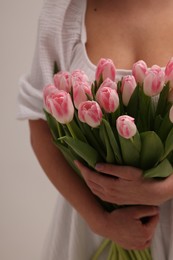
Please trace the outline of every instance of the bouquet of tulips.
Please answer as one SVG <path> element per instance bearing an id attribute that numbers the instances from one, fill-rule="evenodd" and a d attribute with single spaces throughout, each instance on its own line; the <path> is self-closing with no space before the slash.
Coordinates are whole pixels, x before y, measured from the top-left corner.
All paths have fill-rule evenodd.
<path id="1" fill-rule="evenodd" d="M 128 165 L 141 168 L 145 178 L 167 178 L 173 171 L 172 162 L 173 164 L 173 57 L 163 70 L 156 64 L 149 69 L 144 61 L 139 61 L 132 65 L 132 75 L 127 75 L 117 82 L 116 80 L 116 69 L 111 59 L 102 59 L 98 63 L 95 74 L 95 80 L 91 83 L 84 71 L 76 70 L 71 73 L 62 71 L 58 72 L 55 65 L 53 79 L 54 83 L 45 87 L 43 92 L 44 108 L 48 124 L 52 133 L 54 142 L 61 151 L 74 170 L 79 174 L 81 174 L 73 161 L 79 160 L 86 165 L 94 169 L 97 162 L 105 162 L 120 165 Z M 149 250 L 135 251 L 137 250 L 126 250 L 108 240 L 105 239 L 93 258 L 98 259 L 104 248 L 110 245 L 110 249 L 108 259 L 124 259 L 152 259 Z M 107 210 L 114 210 L 116 206 L 108 203 L 101 202 Z"/>

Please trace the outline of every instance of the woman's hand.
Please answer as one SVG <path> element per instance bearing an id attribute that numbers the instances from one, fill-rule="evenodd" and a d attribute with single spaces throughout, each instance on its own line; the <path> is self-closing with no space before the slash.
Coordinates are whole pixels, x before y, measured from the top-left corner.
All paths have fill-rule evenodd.
<path id="1" fill-rule="evenodd" d="M 158 208 L 153 206 L 131 206 L 128 207 L 117 209 L 110 213 L 104 211 L 104 220 L 101 222 L 99 218 L 97 225 L 95 225 L 93 231 L 101 236 L 106 237 L 117 243 L 126 249 L 136 249 L 141 250 L 150 246 L 151 240 L 153 236 L 155 229 L 159 219 Z M 142 219 L 146 219 L 143 223 Z"/>
<path id="2" fill-rule="evenodd" d="M 142 170 L 133 167 L 125 166 L 120 166 L 108 164 L 104 163 L 96 165 L 96 171 L 89 169 L 79 162 L 77 161 L 75 162 L 87 184 L 93 193 L 101 199 L 108 202 L 113 203 L 120 205 L 126 205 L 130 204 L 137 205 L 135 204 L 146 205 L 159 205 L 173 197 L 173 175 L 163 180 L 144 179 L 142 175 Z"/>

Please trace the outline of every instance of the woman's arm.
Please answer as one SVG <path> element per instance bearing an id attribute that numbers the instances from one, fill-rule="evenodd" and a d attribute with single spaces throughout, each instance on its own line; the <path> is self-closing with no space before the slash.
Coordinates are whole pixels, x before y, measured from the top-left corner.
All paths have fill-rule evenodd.
<path id="1" fill-rule="evenodd" d="M 110 213 L 106 212 L 98 202 L 90 190 L 80 177 L 76 174 L 66 162 L 64 158 L 52 142 L 51 134 L 46 122 L 42 120 L 29 121 L 31 137 L 31 143 L 34 151 L 43 169 L 50 180 L 54 185 L 79 213 L 86 221 L 92 230 L 99 235 L 106 237 L 120 244 L 126 248 L 136 248 L 141 249 L 147 247 L 149 244 L 158 221 L 158 209 L 155 207 L 145 206 L 137 207 L 132 207 L 116 210 Z M 148 222 L 143 224 L 140 218 L 146 217 L 150 216 Z"/>
<path id="2" fill-rule="evenodd" d="M 143 178 L 142 174 L 142 170 L 133 167 L 125 166 L 120 166 L 109 164 L 102 163 L 97 165 L 96 168 L 97 172 L 89 169 L 77 161 L 76 164 L 81 172 L 88 186 L 95 195 L 99 197 L 103 200 L 120 205 L 126 205 L 130 204 L 135 205 L 157 205 L 157 206 L 170 199 L 173 198 L 173 174 L 167 178 L 161 180 L 147 179 Z"/>

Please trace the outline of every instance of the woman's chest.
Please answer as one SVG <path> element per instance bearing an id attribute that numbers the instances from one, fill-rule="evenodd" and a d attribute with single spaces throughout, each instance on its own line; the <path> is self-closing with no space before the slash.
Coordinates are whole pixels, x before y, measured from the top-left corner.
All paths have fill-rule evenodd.
<path id="1" fill-rule="evenodd" d="M 114 61 L 117 68 L 131 69 L 133 63 L 140 59 L 145 60 L 149 67 L 155 64 L 157 64 L 163 67 L 173 54 L 173 16 L 168 17 L 169 12 L 167 13 L 150 15 L 152 13 L 144 14 L 141 18 L 138 14 L 135 18 L 131 15 L 120 15 L 116 13 L 105 14 L 102 12 L 92 10 L 88 10 L 86 17 L 86 27 L 87 37 L 86 50 L 91 61 L 96 64 L 101 57 L 110 58 Z"/>

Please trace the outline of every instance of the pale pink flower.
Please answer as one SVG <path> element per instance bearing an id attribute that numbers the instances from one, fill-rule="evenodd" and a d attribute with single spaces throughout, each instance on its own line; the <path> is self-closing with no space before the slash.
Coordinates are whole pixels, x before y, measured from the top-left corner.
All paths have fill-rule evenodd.
<path id="1" fill-rule="evenodd" d="M 105 112 L 109 113 L 113 112 L 112 113 L 116 111 L 119 105 L 119 98 L 116 90 L 109 87 L 103 87 L 99 88 L 96 94 L 96 100 L 99 104 L 101 108 L 103 108 Z"/>
<path id="2" fill-rule="evenodd" d="M 116 69 L 114 64 L 112 60 L 111 59 L 107 59 L 101 58 L 97 66 L 96 71 L 95 78 L 97 82 L 99 82 L 102 75 L 102 80 L 106 80 L 104 79 L 109 78 L 114 81 L 115 79 L 116 73 Z"/>
<path id="3" fill-rule="evenodd" d="M 149 69 L 144 79 L 143 89 L 145 94 L 148 96 L 155 96 L 159 94 L 162 90 L 164 86 L 165 82 L 165 74 L 164 72 L 159 66 L 155 65 L 150 68 L 152 69 Z"/>
<path id="4" fill-rule="evenodd" d="M 77 69 L 78 70 L 74 70 L 71 74 L 71 77 L 72 85 L 75 85 L 77 83 L 83 81 L 81 82 L 85 82 L 89 83 L 89 79 L 85 72 L 81 70 Z"/>
<path id="5" fill-rule="evenodd" d="M 165 82 L 167 83 L 169 80 L 170 87 L 173 88 L 173 56 L 169 61 L 167 65 L 166 64 L 165 73 Z"/>
<path id="6" fill-rule="evenodd" d="M 133 75 L 126 75 L 128 76 L 124 76 L 122 80 L 121 90 L 122 94 L 122 100 L 124 105 L 127 106 L 132 95 L 137 85 L 135 78 Z"/>
<path id="7" fill-rule="evenodd" d="M 133 64 L 132 70 L 132 74 L 135 78 L 137 83 L 142 84 L 145 76 L 147 72 L 148 68 L 147 69 L 147 64 L 142 60 L 141 60 L 137 61 L 137 62 Z"/>
<path id="8" fill-rule="evenodd" d="M 171 122 L 172 124 L 173 122 L 173 106 L 171 106 L 169 113 L 169 118 Z"/>
<path id="9" fill-rule="evenodd" d="M 70 94 L 66 92 L 63 90 L 59 90 L 55 88 L 55 90 L 50 93 L 46 96 L 46 92 L 45 95 L 45 104 L 46 108 L 59 123 L 64 124 L 68 123 L 71 121 L 72 121 L 74 114 L 74 107 L 71 98 Z"/>
<path id="10" fill-rule="evenodd" d="M 110 78 L 106 78 L 102 83 L 99 88 L 105 87 L 109 87 L 109 88 L 117 90 L 117 83 L 116 82 L 111 80 Z"/>
<path id="11" fill-rule="evenodd" d="M 70 73 L 65 71 L 61 71 L 54 75 L 54 83 L 57 88 L 57 89 L 62 90 L 63 90 L 69 93 L 71 89 L 71 75 Z"/>
<path id="12" fill-rule="evenodd" d="M 78 108 L 80 104 L 81 103 L 88 100 L 88 96 L 92 98 L 91 87 L 89 83 L 84 81 L 78 82 L 76 81 L 74 85 L 72 86 L 73 92 L 73 99 L 75 107 L 78 109 Z"/>
<path id="13" fill-rule="evenodd" d="M 52 93 L 56 92 L 57 90 L 57 89 L 54 85 L 48 84 L 50 85 L 45 86 L 43 90 L 43 100 L 44 106 L 48 112 L 50 112 L 49 109 L 46 104 L 47 97 Z"/>
<path id="14" fill-rule="evenodd" d="M 134 118 L 131 117 L 127 115 L 123 115 L 119 117 L 118 117 L 116 121 L 116 124 L 117 130 L 120 136 L 121 136 L 126 139 L 130 139 L 132 137 L 136 134 L 137 130 L 136 126 L 134 122 Z"/>
<path id="15" fill-rule="evenodd" d="M 85 123 L 94 128 L 100 125 L 100 124 L 102 120 L 102 113 L 101 109 L 99 105 L 96 101 L 85 101 L 80 104 L 78 110 L 78 117 L 80 121 Z"/>

